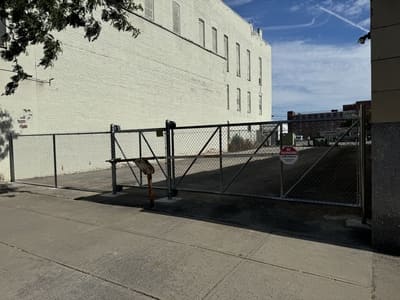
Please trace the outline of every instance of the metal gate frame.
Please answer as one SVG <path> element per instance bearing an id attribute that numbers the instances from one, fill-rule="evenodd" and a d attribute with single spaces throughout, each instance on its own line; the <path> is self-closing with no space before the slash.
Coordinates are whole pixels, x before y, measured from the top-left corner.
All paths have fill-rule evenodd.
<path id="1" fill-rule="evenodd" d="M 166 128 L 133 129 L 125 130 L 121 130 L 119 125 L 111 124 L 110 127 L 110 139 L 111 157 L 108 161 L 111 165 L 112 193 L 115 194 L 121 191 L 124 187 L 135 188 L 144 188 L 148 185 L 143 184 L 143 174 L 140 170 L 137 175 L 131 164 L 137 159 L 144 159 L 156 162 L 167 181 L 165 189 L 167 189 L 170 185 L 169 181 L 171 177 L 171 173 L 168 166 L 168 158 L 167 160 L 168 153 L 164 156 L 157 156 L 151 144 L 143 133 L 150 132 L 160 132 L 164 135 Z M 139 158 L 128 158 L 123 148 L 119 142 L 117 136 L 118 133 L 138 133 Z M 126 185 L 118 184 L 117 171 L 117 165 L 120 163 L 126 163 L 128 166 L 133 176 L 134 181 L 138 185 Z M 149 157 L 143 157 L 143 142 L 150 152 L 153 155 Z M 116 158 L 116 152 L 117 148 L 124 158 Z M 165 144 L 165 149 L 170 148 L 167 147 L 169 138 L 167 133 L 166 135 Z M 159 160 L 166 159 L 167 164 L 164 167 Z M 158 186 L 153 188 L 159 188 Z"/>
<path id="2" fill-rule="evenodd" d="M 358 118 L 353 120 L 352 125 L 319 157 L 307 169 L 294 184 L 285 191 L 283 184 L 283 165 L 281 161 L 280 174 L 280 184 L 281 188 L 280 197 L 268 196 L 240 193 L 229 193 L 227 191 L 254 157 L 256 157 L 258 152 L 275 131 L 279 130 L 281 137 L 283 130 L 283 124 L 287 124 L 294 121 L 259 122 L 253 123 L 222 124 L 202 126 L 194 126 L 172 127 L 168 126 L 168 120 L 166 125 L 167 139 L 167 164 L 172 167 L 172 171 L 167 173 L 170 178 L 168 181 L 168 197 L 171 198 L 179 191 L 183 191 L 245 197 L 260 198 L 293 202 L 350 207 L 361 208 L 365 222 L 366 201 L 365 197 L 366 171 L 366 132 L 365 127 L 366 123 L 365 114 L 365 109 L 361 107 Z M 305 199 L 291 198 L 288 196 L 326 156 L 337 146 L 350 131 L 357 127 L 359 128 L 358 145 L 357 178 L 357 203 L 353 204 L 330 201 L 321 201 Z M 232 156 L 232 154 L 222 154 L 221 135 L 223 126 L 241 126 L 266 125 L 276 124 L 275 128 L 266 136 L 261 144 L 249 155 L 247 160 L 240 168 L 228 184 L 224 186 L 222 184 L 223 173 L 222 158 Z M 206 156 L 220 159 L 219 170 L 220 168 L 221 187 L 221 191 L 207 191 L 195 189 L 180 188 L 179 186 L 192 167 L 201 156 L 210 142 L 218 133 L 219 137 L 219 154 Z M 215 128 L 216 128 L 209 137 L 196 156 L 191 155 L 177 156 L 174 152 L 174 136 L 177 130 L 184 129 L 192 129 Z M 182 159 L 180 158 L 192 159 L 191 163 L 177 182 L 175 175 L 175 159 Z M 331 121 L 350 120 L 341 118 L 339 119 L 326 119 L 326 121 Z M 282 141 L 280 138 L 280 150 L 283 146 Z M 321 122 L 319 119 L 314 122 Z"/>
<path id="3" fill-rule="evenodd" d="M 230 193 L 228 190 L 252 160 L 254 157 L 261 156 L 258 152 L 273 134 L 279 130 L 280 137 L 283 131 L 283 125 L 294 121 L 253 122 L 249 123 L 221 124 L 200 126 L 187 126 L 177 127 L 175 122 L 167 120 L 164 128 L 141 129 L 135 130 L 120 130 L 118 125 L 110 125 L 111 147 L 111 158 L 109 161 L 112 166 L 112 192 L 116 193 L 124 187 L 139 188 L 146 188 L 142 180 L 142 173 L 136 174 L 130 164 L 137 158 L 127 158 L 115 135 L 118 133 L 139 133 L 139 141 L 140 153 L 139 158 L 144 158 L 150 160 L 155 161 L 160 168 L 165 177 L 166 181 L 165 187 L 155 187 L 155 188 L 167 190 L 168 199 L 176 196 L 179 191 L 183 191 L 243 197 L 259 198 L 295 202 L 361 208 L 364 216 L 366 211 L 365 196 L 365 165 L 366 161 L 365 148 L 366 135 L 365 126 L 365 109 L 361 108 L 358 119 L 349 119 L 354 121 L 332 145 L 308 167 L 295 183 L 285 190 L 283 182 L 284 178 L 283 165 L 280 161 L 280 196 L 269 196 L 241 193 Z M 344 138 L 355 127 L 359 127 L 358 154 L 358 178 L 357 203 L 353 204 L 330 201 L 322 201 L 306 199 L 291 198 L 290 194 L 307 176 Z M 203 157 L 203 153 L 211 141 L 218 135 L 219 150 L 217 155 L 207 155 L 208 158 L 219 158 L 220 191 L 214 191 L 185 188 L 181 188 L 180 185 L 198 159 Z M 263 141 L 259 145 L 251 154 L 224 154 L 222 150 L 222 128 L 236 126 L 253 126 L 255 125 L 275 125 L 272 131 L 264 137 Z M 196 155 L 175 155 L 175 138 L 176 132 L 180 130 L 215 128 Z M 247 157 L 246 161 L 227 184 L 223 185 L 223 165 L 222 161 L 224 157 Z M 143 133 L 146 132 L 156 132 L 162 131 L 165 135 L 165 156 L 157 156 Z M 127 163 L 138 186 L 130 185 L 118 185 L 117 180 L 116 167 L 118 163 Z M 176 176 L 176 168 L 175 159 L 191 159 L 190 164 L 177 181 Z M 152 154 L 152 157 L 142 157 L 142 148 L 143 140 Z M 123 156 L 123 159 L 116 157 L 116 149 L 118 148 Z M 350 120 L 341 118 L 339 119 L 326 119 L 326 121 L 333 121 Z M 281 138 L 280 140 L 280 150 L 284 146 Z M 165 160 L 165 166 L 164 168 L 159 160 Z M 320 120 L 316 120 L 313 122 L 320 122 Z"/>

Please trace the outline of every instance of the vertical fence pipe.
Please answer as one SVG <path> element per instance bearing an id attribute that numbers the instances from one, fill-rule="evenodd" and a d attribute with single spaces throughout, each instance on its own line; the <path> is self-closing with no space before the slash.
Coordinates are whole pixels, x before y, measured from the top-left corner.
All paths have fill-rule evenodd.
<path id="1" fill-rule="evenodd" d="M 168 194 L 167 192 L 168 199 L 172 199 L 172 189 L 171 184 L 172 186 L 171 173 L 171 149 L 170 130 L 170 121 L 168 120 L 167 119 L 165 124 L 166 138 L 166 159 L 167 179 L 167 186 Z"/>
<path id="2" fill-rule="evenodd" d="M 229 150 L 230 146 L 229 148 L 230 142 L 230 127 L 229 123 L 230 124 L 228 120 L 227 122 L 227 149 L 228 153 L 230 149 Z"/>
<path id="3" fill-rule="evenodd" d="M 142 134 L 141 130 L 138 134 L 139 142 L 139 158 L 142 159 Z M 140 174 L 139 183 L 141 188 L 143 185 L 143 174 L 141 169 L 139 167 Z"/>
<path id="4" fill-rule="evenodd" d="M 359 112 L 360 121 L 359 128 L 360 126 L 359 147 L 359 171 L 360 177 L 359 175 L 360 185 L 360 203 L 362 210 L 362 219 L 363 223 L 366 223 L 367 216 L 366 211 L 367 210 L 366 205 L 366 189 L 365 191 L 366 186 L 365 182 L 366 178 L 366 145 L 365 114 L 365 106 L 361 104 Z"/>
<path id="5" fill-rule="evenodd" d="M 13 135 L 12 133 L 9 133 L 8 137 L 9 145 L 9 153 L 10 171 L 10 180 L 11 182 L 15 182 L 15 169 L 14 152 Z"/>
<path id="6" fill-rule="evenodd" d="M 281 160 L 279 158 L 280 166 L 280 197 L 284 197 L 284 185 L 283 164 Z M 279 129 L 280 147 L 280 151 L 282 150 L 283 146 L 283 123 L 280 123 Z"/>
<path id="7" fill-rule="evenodd" d="M 174 129 L 171 129 L 171 145 L 172 163 L 172 183 L 174 192 L 175 194 L 176 186 L 176 182 L 175 165 L 175 141 L 174 136 L 175 138 Z"/>
<path id="8" fill-rule="evenodd" d="M 57 160 L 56 143 L 56 135 L 54 134 L 52 135 L 53 151 L 53 156 L 54 174 L 54 187 L 57 188 L 58 186 L 57 166 Z"/>
<path id="9" fill-rule="evenodd" d="M 115 194 L 117 193 L 117 183 L 116 164 L 116 160 L 115 162 L 116 157 L 115 138 L 115 128 L 114 124 L 111 124 L 110 127 L 110 132 L 111 152 L 111 158 L 112 186 L 112 193 Z"/>
<path id="10" fill-rule="evenodd" d="M 220 189 L 222 192 L 223 188 L 223 157 L 222 140 L 222 126 L 219 126 L 219 158 L 220 176 Z"/>

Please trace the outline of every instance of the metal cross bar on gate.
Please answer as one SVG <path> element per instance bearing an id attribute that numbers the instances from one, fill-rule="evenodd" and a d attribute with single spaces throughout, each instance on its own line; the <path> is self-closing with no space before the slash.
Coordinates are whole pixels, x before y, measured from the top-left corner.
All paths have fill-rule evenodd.
<path id="1" fill-rule="evenodd" d="M 339 143 L 355 126 L 359 124 L 358 120 L 352 124 L 337 140 L 328 150 L 311 165 L 303 174 L 288 190 L 283 196 L 283 197 L 287 197 L 296 187 L 319 163 L 336 147 Z"/>
<path id="2" fill-rule="evenodd" d="M 119 149 L 125 160 L 126 161 L 129 168 L 131 172 L 136 180 L 136 182 L 140 185 L 139 179 L 138 178 L 136 174 L 130 164 L 121 146 L 118 141 L 117 137 L 116 136 L 114 140 Z"/>
<path id="3" fill-rule="evenodd" d="M 166 173 L 162 167 L 157 156 L 155 154 L 147 139 L 143 134 L 141 131 L 140 133 L 142 137 L 149 149 L 153 156 L 153 157 L 156 161 L 158 165 L 165 177 L 165 178 L 169 178 L 168 177 Z"/>
<path id="4" fill-rule="evenodd" d="M 203 151 L 204 151 L 211 141 L 218 131 L 219 129 L 219 127 L 217 127 L 210 137 L 201 149 L 184 173 L 181 177 L 176 186 L 178 186 L 182 181 L 190 170 L 197 160 L 201 155 Z"/>
<path id="5" fill-rule="evenodd" d="M 222 191 L 222 193 L 225 193 L 237 178 L 250 162 L 252 159 L 267 141 L 277 129 L 280 125 L 280 123 L 278 123 L 274 128 L 266 137 L 263 141 L 251 155 L 246 162 L 239 170 L 232 179 Z"/>

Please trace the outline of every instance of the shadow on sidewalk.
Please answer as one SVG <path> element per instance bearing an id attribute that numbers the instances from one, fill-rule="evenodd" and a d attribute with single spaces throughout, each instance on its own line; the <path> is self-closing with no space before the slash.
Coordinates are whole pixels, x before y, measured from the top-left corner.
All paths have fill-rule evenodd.
<path id="1" fill-rule="evenodd" d="M 76 200 L 131 207 L 140 207 L 146 212 L 217 223 L 269 233 L 355 248 L 370 250 L 370 230 L 361 224 L 359 209 L 311 204 L 292 203 L 283 201 L 265 200 L 184 192 L 180 192 L 176 201 L 156 201 L 155 209 L 150 209 L 146 190 L 136 189 L 129 189 L 115 196 L 100 194 L 88 197 L 77 198 Z M 166 193 L 160 190 L 157 196 L 161 198 Z"/>

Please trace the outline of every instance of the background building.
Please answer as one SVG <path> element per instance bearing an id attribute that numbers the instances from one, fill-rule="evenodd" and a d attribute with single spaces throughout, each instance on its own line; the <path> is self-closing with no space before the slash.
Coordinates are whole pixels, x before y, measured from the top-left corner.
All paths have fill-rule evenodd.
<path id="1" fill-rule="evenodd" d="M 142 0 L 144 11 L 131 15 L 132 23 L 142 31 L 137 40 L 104 24 L 100 38 L 92 44 L 83 38 L 83 33 L 73 29 L 54 34 L 63 42 L 63 52 L 53 68 L 46 70 L 37 67 L 43 50 L 32 46 L 27 56 L 19 58 L 26 70 L 32 77 L 21 84 L 15 95 L 1 98 L 0 107 L 11 114 L 15 132 L 27 134 L 34 133 L 100 131 L 108 130 L 110 123 L 118 123 L 124 128 L 162 127 L 165 119 L 172 119 L 181 125 L 253 121 L 267 121 L 271 119 L 271 47 L 262 39 L 262 30 L 256 30 L 220 0 Z M 0 88 L 5 85 L 12 74 L 10 65 L 0 60 Z M 0 164 L 1 173 L 7 177 L 8 162 Z"/>
<path id="2" fill-rule="evenodd" d="M 361 104 L 365 107 L 367 111 L 370 111 L 371 105 L 371 101 L 358 101 L 353 104 L 343 105 L 342 111 L 336 110 L 332 110 L 327 112 L 299 113 L 292 111 L 287 112 L 287 120 L 297 121 L 292 123 L 288 123 L 289 132 L 294 133 L 297 135 L 302 135 L 305 139 L 309 137 L 311 138 L 322 137 L 331 137 L 332 133 L 336 138 L 343 131 L 339 130 L 344 127 L 348 127 L 348 124 L 343 124 L 343 119 L 351 119 L 358 116 L 359 111 Z"/>

